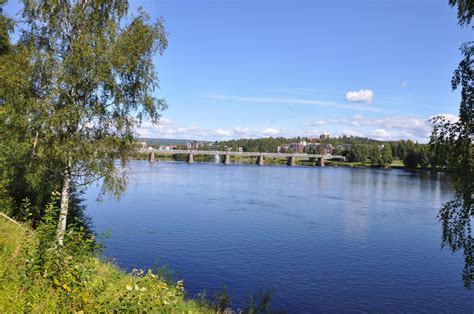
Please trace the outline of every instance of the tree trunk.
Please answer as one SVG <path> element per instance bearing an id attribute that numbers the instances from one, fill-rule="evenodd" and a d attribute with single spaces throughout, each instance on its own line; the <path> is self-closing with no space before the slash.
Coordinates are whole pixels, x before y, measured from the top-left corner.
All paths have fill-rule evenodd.
<path id="1" fill-rule="evenodd" d="M 37 145 L 39 133 L 37 130 L 36 133 L 33 145 L 32 152 L 32 156 L 36 155 L 35 154 L 35 150 Z"/>
<path id="2" fill-rule="evenodd" d="M 69 202 L 70 182 L 71 178 L 69 165 L 64 174 L 63 187 L 62 187 L 60 207 L 60 212 L 56 238 L 57 238 L 58 243 L 61 247 L 63 245 L 66 228 L 67 218 L 69 206 Z"/>

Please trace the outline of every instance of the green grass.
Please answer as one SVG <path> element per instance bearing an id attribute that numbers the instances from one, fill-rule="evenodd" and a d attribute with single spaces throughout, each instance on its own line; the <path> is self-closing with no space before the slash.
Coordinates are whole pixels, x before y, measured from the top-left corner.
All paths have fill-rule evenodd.
<path id="1" fill-rule="evenodd" d="M 20 226 L 13 223 L 0 216 L 0 313 L 31 312 L 35 313 L 82 312 L 140 312 L 183 313 L 212 313 L 213 311 L 208 305 L 185 299 L 183 287 L 180 281 L 174 284 L 168 283 L 163 280 L 157 275 L 150 272 L 137 271 L 131 274 L 124 272 L 111 263 L 103 261 L 92 255 L 75 262 L 75 256 L 62 256 L 70 267 L 65 268 L 57 275 L 52 276 L 42 269 L 37 269 L 35 260 L 42 258 L 38 254 L 39 239 L 37 233 L 25 226 Z"/>
<path id="2" fill-rule="evenodd" d="M 401 160 L 393 160 L 392 164 L 390 165 L 393 167 L 405 167 L 403 161 Z"/>
<path id="3" fill-rule="evenodd" d="M 325 160 L 325 165 L 330 166 L 337 166 L 354 167 L 368 167 L 372 166 L 368 163 L 356 162 L 350 162 L 331 160 L 327 160 L 326 162 Z"/>

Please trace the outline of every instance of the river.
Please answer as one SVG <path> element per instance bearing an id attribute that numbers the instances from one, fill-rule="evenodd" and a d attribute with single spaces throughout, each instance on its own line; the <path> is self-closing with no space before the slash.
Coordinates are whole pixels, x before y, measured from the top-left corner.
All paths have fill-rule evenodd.
<path id="1" fill-rule="evenodd" d="M 474 292 L 465 289 L 462 282 L 463 256 L 440 248 L 441 228 L 436 216 L 441 204 L 452 197 L 453 192 L 445 176 L 441 173 L 411 172 L 403 170 L 361 169 L 338 167 L 303 167 L 236 165 L 205 163 L 158 162 L 150 165 L 147 161 L 132 161 L 130 165 L 130 181 L 125 195 L 119 200 L 105 197 L 102 203 L 95 202 L 99 189 L 92 186 L 86 193 L 87 213 L 92 219 L 96 232 L 109 232 L 104 254 L 124 269 L 147 268 L 166 264 L 184 284 L 191 297 L 204 291 L 210 296 L 227 284 L 235 308 L 245 306 L 250 295 L 269 289 L 275 290 L 270 308 L 294 313 L 340 311 L 471 312 L 474 308 Z"/>

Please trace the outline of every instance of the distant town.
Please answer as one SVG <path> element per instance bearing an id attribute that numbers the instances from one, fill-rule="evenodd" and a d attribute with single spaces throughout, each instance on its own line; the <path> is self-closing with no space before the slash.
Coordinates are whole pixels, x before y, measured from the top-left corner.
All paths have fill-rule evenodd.
<path id="1" fill-rule="evenodd" d="M 307 137 L 296 142 L 287 143 L 276 146 L 276 152 L 281 153 L 297 153 L 320 154 L 332 154 L 335 152 L 339 153 L 352 148 L 352 144 L 341 144 L 335 145 L 323 142 L 330 139 L 330 133 L 324 133 L 319 137 Z M 139 150 L 145 152 L 155 149 L 165 151 L 169 151 L 181 149 L 200 150 L 222 150 L 222 148 L 229 150 L 234 150 L 240 152 L 251 151 L 242 146 L 233 147 L 236 145 L 222 145 L 218 142 L 191 140 L 183 142 L 183 140 L 164 140 L 170 143 L 165 145 L 160 144 L 160 139 L 143 139 L 138 142 Z M 267 152 L 275 152 L 275 149 L 270 149 L 270 151 L 264 151 Z"/>
<path id="2" fill-rule="evenodd" d="M 298 141 L 282 144 L 275 147 L 271 147 L 268 151 L 260 151 L 263 152 L 294 153 L 323 154 L 341 154 L 342 152 L 351 150 L 353 144 L 340 144 L 334 145 L 330 143 L 324 143 L 330 139 L 330 133 L 322 133 L 319 138 L 315 137 L 307 137 L 300 140 L 296 138 Z M 225 142 L 219 142 L 191 140 L 183 142 L 183 140 L 164 140 L 170 143 L 165 145 L 160 143 L 160 139 L 143 139 L 138 142 L 139 151 L 143 152 L 147 152 L 153 149 L 157 149 L 163 151 L 167 151 L 187 149 L 192 150 L 232 150 L 240 152 L 254 151 L 244 146 L 226 145 Z M 379 147 L 382 148 L 383 144 Z"/>

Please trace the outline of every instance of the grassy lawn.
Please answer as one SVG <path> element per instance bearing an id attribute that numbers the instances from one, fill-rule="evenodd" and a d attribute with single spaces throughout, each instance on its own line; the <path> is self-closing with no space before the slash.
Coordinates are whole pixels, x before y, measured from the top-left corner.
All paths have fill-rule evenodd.
<path id="1" fill-rule="evenodd" d="M 404 165 L 402 160 L 393 160 L 392 164 L 390 165 L 393 167 L 404 167 Z"/>

